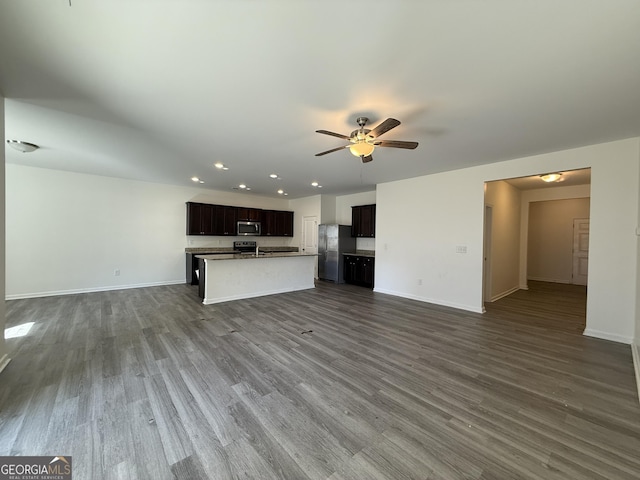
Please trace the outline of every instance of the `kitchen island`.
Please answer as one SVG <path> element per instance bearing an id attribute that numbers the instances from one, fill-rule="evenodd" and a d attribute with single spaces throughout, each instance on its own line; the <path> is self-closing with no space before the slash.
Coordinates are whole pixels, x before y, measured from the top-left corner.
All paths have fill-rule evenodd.
<path id="1" fill-rule="evenodd" d="M 203 304 L 213 304 L 228 301 L 294 291 L 314 288 L 315 254 L 309 254 L 294 252 L 275 252 L 258 254 L 198 255 L 199 265 L 199 292 Z"/>

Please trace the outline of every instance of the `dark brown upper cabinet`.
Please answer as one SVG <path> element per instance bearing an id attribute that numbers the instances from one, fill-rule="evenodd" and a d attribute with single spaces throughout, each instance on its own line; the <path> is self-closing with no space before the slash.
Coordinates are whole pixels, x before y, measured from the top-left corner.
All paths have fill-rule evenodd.
<path id="1" fill-rule="evenodd" d="M 262 221 L 262 236 L 293 236 L 293 218 L 294 212 L 288 211 L 265 210 L 231 206 L 206 204 L 194 202 L 187 202 L 187 235 L 237 236 L 237 221 Z"/>
<path id="2" fill-rule="evenodd" d="M 262 210 L 253 208 L 237 207 L 237 221 L 261 221 L 262 214 Z"/>
<path id="3" fill-rule="evenodd" d="M 237 208 L 232 206 L 215 205 L 215 207 L 213 235 L 226 236 L 235 236 L 236 234 L 237 223 L 236 216 Z"/>
<path id="4" fill-rule="evenodd" d="M 293 236 L 293 218 L 294 212 L 288 211 L 264 210 L 262 212 L 262 236 Z"/>
<path id="5" fill-rule="evenodd" d="M 369 237 L 371 238 L 375 237 L 375 227 L 376 207 L 375 203 L 370 205 L 352 206 L 352 237 Z"/>
<path id="6" fill-rule="evenodd" d="M 214 230 L 214 217 L 215 205 L 187 202 L 187 235 L 215 235 Z"/>

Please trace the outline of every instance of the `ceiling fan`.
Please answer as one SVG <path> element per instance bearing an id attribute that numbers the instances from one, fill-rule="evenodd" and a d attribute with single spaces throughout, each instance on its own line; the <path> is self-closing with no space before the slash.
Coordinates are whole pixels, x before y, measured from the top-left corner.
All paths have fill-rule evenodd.
<path id="1" fill-rule="evenodd" d="M 409 149 L 414 149 L 418 146 L 418 142 L 414 142 L 393 140 L 378 140 L 379 136 L 398 126 L 401 122 L 392 118 L 388 118 L 371 130 L 364 128 L 369 119 L 366 117 L 358 117 L 356 120 L 360 128 L 353 131 L 349 136 L 325 130 L 316 130 L 317 133 L 333 136 L 349 141 L 350 144 L 335 148 L 317 154 L 314 156 L 320 156 L 347 148 L 349 148 L 351 152 L 354 156 L 360 157 L 363 163 L 369 162 L 373 159 L 371 155 L 376 146 Z"/>

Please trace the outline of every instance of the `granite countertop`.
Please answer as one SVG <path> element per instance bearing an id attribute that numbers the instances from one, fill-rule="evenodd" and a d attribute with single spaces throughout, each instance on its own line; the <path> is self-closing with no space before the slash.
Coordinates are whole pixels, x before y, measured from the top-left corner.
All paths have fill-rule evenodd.
<path id="1" fill-rule="evenodd" d="M 317 256 L 317 254 L 311 254 L 296 252 L 265 252 L 261 251 L 256 257 L 255 253 L 239 254 L 240 253 L 231 254 L 196 255 L 196 258 L 208 260 L 239 260 L 263 258 L 277 258 L 290 257 L 313 256 Z"/>
<path id="2" fill-rule="evenodd" d="M 200 254 L 233 254 L 238 252 L 230 247 L 185 247 L 185 253 Z M 299 251 L 298 247 L 278 246 L 268 246 L 260 247 L 259 245 L 259 250 L 262 252 L 297 252 Z"/>
<path id="3" fill-rule="evenodd" d="M 291 252 L 295 253 L 299 252 L 299 248 L 297 247 L 279 246 L 265 246 L 263 247 L 259 246 L 259 251 L 264 252 L 272 253 L 275 252 Z"/>
<path id="4" fill-rule="evenodd" d="M 212 253 L 231 254 L 235 252 L 234 248 L 226 247 L 185 247 L 185 253 L 190 253 L 194 254 L 203 253 Z"/>
<path id="5" fill-rule="evenodd" d="M 345 255 L 358 256 L 371 257 L 375 257 L 375 251 L 373 250 L 357 250 L 354 252 L 346 252 L 342 254 Z"/>

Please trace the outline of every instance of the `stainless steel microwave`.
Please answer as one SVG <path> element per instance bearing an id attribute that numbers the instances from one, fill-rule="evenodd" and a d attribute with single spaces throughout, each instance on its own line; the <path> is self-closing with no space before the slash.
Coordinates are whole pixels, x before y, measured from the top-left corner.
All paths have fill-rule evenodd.
<path id="1" fill-rule="evenodd" d="M 237 221 L 237 236 L 248 236 L 250 235 L 257 236 L 261 235 L 261 223 L 253 221 Z"/>

